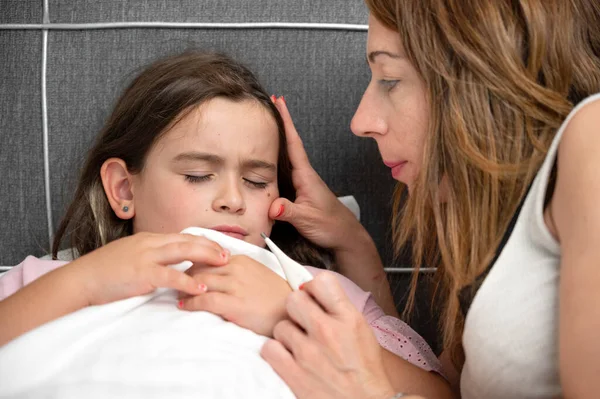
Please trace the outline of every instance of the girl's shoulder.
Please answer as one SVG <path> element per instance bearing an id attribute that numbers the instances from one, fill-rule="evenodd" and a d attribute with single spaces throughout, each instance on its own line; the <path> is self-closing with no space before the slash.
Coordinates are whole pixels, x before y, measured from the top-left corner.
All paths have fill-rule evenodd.
<path id="1" fill-rule="evenodd" d="M 18 265 L 13 267 L 0 276 L 0 300 L 1 300 L 11 295 L 23 287 L 45 274 L 69 262 L 57 260 L 42 259 L 32 256 L 28 256 Z"/>
<path id="2" fill-rule="evenodd" d="M 367 301 L 372 294 L 363 290 L 356 284 L 351 280 L 337 272 L 317 268 L 308 266 L 305 266 L 313 276 L 322 273 L 330 273 L 334 275 L 344 290 L 344 291 L 351 301 L 362 314 L 364 312 Z"/>

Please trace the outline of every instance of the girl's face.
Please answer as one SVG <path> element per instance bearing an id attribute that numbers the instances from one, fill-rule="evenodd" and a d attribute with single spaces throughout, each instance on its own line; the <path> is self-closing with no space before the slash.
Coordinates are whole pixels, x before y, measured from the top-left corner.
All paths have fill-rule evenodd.
<path id="1" fill-rule="evenodd" d="M 398 33 L 387 28 L 376 19 L 370 15 L 367 45 L 367 59 L 372 75 L 372 79 L 364 94 L 351 123 L 351 129 L 355 135 L 375 139 L 384 163 L 390 168 L 393 178 L 406 184 L 410 189 L 418 174 L 422 163 L 424 146 L 427 133 L 429 114 L 425 84 L 415 68 L 406 57 L 405 52 Z"/>
<path id="2" fill-rule="evenodd" d="M 279 143 L 278 129 L 274 119 L 264 107 L 257 102 L 249 100 L 237 102 L 222 98 L 215 98 L 201 105 L 183 118 L 155 144 L 148 154 L 142 172 L 132 177 L 131 184 L 134 232 L 148 232 L 175 233 L 192 226 L 214 229 L 234 237 L 259 246 L 265 246 L 260 233 L 270 234 L 274 222 L 268 218 L 269 207 L 273 200 L 278 197 L 277 170 Z"/>

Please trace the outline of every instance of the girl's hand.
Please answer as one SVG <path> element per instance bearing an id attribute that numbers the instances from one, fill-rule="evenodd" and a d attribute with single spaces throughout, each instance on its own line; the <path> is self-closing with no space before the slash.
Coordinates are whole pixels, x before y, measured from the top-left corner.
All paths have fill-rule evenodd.
<path id="1" fill-rule="evenodd" d="M 208 264 L 216 266 L 226 264 L 229 256 L 218 244 L 203 237 L 181 234 L 161 234 L 139 233 L 112 242 L 77 259 L 67 266 L 78 273 L 83 285 L 90 305 L 98 305 L 153 292 L 157 287 L 168 287 L 194 295 L 203 291 L 191 276 L 166 266 L 187 260 L 197 263 Z"/>
<path id="2" fill-rule="evenodd" d="M 275 340 L 270 340 L 263 346 L 261 354 L 289 386 L 298 398 L 365 398 L 388 399 L 394 397 L 395 393 L 384 369 L 381 349 L 369 325 L 348 299 L 335 277 L 329 273 L 321 273 L 304 285 L 302 290 L 294 292 L 288 296 L 287 309 L 289 316 L 292 320 L 284 320 L 277 324 L 274 330 Z"/>
<path id="3" fill-rule="evenodd" d="M 283 198 L 279 198 L 272 202 L 269 214 L 272 219 L 289 222 L 305 237 L 317 245 L 334 250 L 342 249 L 352 246 L 352 241 L 347 234 L 352 234 L 358 231 L 367 234 L 360 223 L 349 209 L 339 201 L 311 165 L 300 137 L 297 132 L 283 98 L 279 98 L 274 102 L 284 121 L 288 152 L 293 169 L 292 174 L 293 185 L 296 190 L 296 199 L 293 203 Z"/>
<path id="4" fill-rule="evenodd" d="M 262 264 L 246 256 L 232 256 L 228 264 L 220 267 L 194 266 L 186 272 L 195 278 L 196 284 L 205 284 L 207 291 L 201 295 L 183 297 L 180 303 L 181 308 L 187 310 L 202 310 L 216 314 L 231 322 L 265 336 L 272 336 L 275 324 L 286 317 L 285 301 L 291 290 L 287 282 L 278 275 Z"/>

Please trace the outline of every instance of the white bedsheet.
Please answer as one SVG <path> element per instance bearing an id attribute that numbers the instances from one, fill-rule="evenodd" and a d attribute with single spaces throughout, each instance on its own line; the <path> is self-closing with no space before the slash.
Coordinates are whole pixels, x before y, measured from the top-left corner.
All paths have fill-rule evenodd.
<path id="1" fill-rule="evenodd" d="M 185 312 L 176 308 L 176 292 L 162 289 L 153 294 L 120 301 L 105 305 L 86 308 L 36 328 L 0 348 L 0 398 L 169 398 L 293 398 L 291 391 L 259 354 L 260 348 L 267 338 L 235 325 L 207 312 Z M 275 257 L 268 251 L 210 230 L 194 228 L 185 231 L 192 234 L 205 235 L 231 250 L 232 254 L 246 254 L 266 265 L 283 277 L 280 267 Z M 190 266 L 188 262 L 173 267 L 183 270 Z"/>

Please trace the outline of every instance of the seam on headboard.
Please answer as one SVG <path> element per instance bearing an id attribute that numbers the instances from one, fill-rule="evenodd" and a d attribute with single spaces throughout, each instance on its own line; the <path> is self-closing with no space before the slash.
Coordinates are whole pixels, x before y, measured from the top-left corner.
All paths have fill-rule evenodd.
<path id="1" fill-rule="evenodd" d="M 47 222 L 49 245 L 50 249 L 52 245 L 53 227 L 52 209 L 50 186 L 49 146 L 48 118 L 47 101 L 47 89 L 46 85 L 47 69 L 48 35 L 48 29 L 42 29 L 42 50 L 41 81 L 41 100 L 42 124 L 43 146 L 44 174 L 44 180 L 46 204 Z M 43 19 L 44 25 L 49 24 L 49 11 L 48 0 L 43 0 Z"/>
<path id="2" fill-rule="evenodd" d="M 298 29 L 364 31 L 368 30 L 368 25 L 331 23 L 306 23 L 284 22 L 259 22 L 237 23 L 216 23 L 194 22 L 117 22 L 95 23 L 54 23 L 44 20 L 44 24 L 0 24 L 0 30 L 83 30 L 106 29 L 147 28 L 204 29 Z"/>

